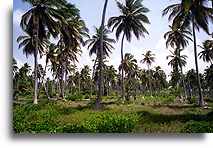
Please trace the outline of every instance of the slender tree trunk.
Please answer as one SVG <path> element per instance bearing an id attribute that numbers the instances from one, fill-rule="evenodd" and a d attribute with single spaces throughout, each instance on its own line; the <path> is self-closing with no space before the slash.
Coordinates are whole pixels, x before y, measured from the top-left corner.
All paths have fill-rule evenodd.
<path id="1" fill-rule="evenodd" d="M 103 76 L 102 72 L 103 62 L 103 32 L 105 25 L 105 20 L 106 12 L 108 1 L 109 0 L 105 0 L 105 1 L 102 17 L 101 29 L 100 42 L 100 64 L 99 79 L 99 88 L 97 97 L 96 102 L 96 109 L 100 109 L 101 105 L 100 107 L 101 104 L 100 104 L 103 93 Z"/>
<path id="2" fill-rule="evenodd" d="M 45 71 L 44 75 L 43 73 L 43 76 L 41 72 L 39 68 L 38 70 L 40 74 L 40 75 L 42 75 L 42 77 L 41 81 L 41 85 L 43 85 L 45 92 L 45 93 L 49 101 L 50 99 L 50 98 L 47 87 L 44 81 L 44 79 L 45 75 L 47 66 L 47 62 L 46 62 L 44 71 Z"/>
<path id="3" fill-rule="evenodd" d="M 185 98 L 187 99 L 187 95 L 186 90 L 185 80 L 183 72 L 183 68 L 181 66 L 180 70 L 181 68 L 182 81 L 182 82 L 184 93 Z"/>
<path id="4" fill-rule="evenodd" d="M 125 98 L 125 93 L 124 78 L 124 71 L 123 67 L 124 55 L 123 51 L 124 41 L 125 34 L 124 33 L 122 38 L 121 45 L 121 88 L 122 86 L 121 91 L 121 99 L 124 100 Z"/>
<path id="5" fill-rule="evenodd" d="M 149 78 L 148 80 L 149 86 L 149 90 L 152 97 L 152 93 L 151 80 L 151 73 L 149 65 L 147 65 L 148 67 Z"/>
<path id="6" fill-rule="evenodd" d="M 65 69 L 65 75 L 64 86 L 64 90 L 66 96 L 67 93 L 67 75 L 68 77 L 67 66 Z"/>
<path id="7" fill-rule="evenodd" d="M 63 100 L 64 98 L 64 76 L 65 72 L 64 63 L 62 66 L 61 76 L 60 80 L 61 78 L 60 83 L 60 88 L 61 92 L 60 93 L 60 98 L 61 96 Z"/>
<path id="8" fill-rule="evenodd" d="M 78 92 L 80 95 L 81 89 L 80 79 L 81 80 L 79 77 L 78 82 Z"/>
<path id="9" fill-rule="evenodd" d="M 193 31 L 194 45 L 194 53 L 195 59 L 196 71 L 197 79 L 198 83 L 197 81 L 198 85 L 199 93 L 198 105 L 202 107 L 203 105 L 204 107 L 204 102 L 202 92 L 200 79 L 199 74 L 198 62 L 197 57 L 197 50 L 196 37 L 195 26 L 194 19 L 193 17 L 193 22 L 192 23 L 193 27 Z"/>
<path id="10" fill-rule="evenodd" d="M 33 104 L 38 104 L 38 77 L 37 73 L 38 69 L 38 61 L 37 57 L 38 53 L 38 43 L 39 39 L 38 38 L 39 22 L 38 18 L 37 18 L 34 13 L 33 18 L 33 23 L 34 25 L 33 30 L 34 48 L 35 46 L 34 53 L 34 95 Z"/>

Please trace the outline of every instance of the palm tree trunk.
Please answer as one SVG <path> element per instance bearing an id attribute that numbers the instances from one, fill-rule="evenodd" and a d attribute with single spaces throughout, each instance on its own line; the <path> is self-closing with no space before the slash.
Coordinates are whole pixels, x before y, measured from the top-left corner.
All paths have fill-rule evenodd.
<path id="1" fill-rule="evenodd" d="M 148 81 L 149 85 L 148 83 L 150 93 L 152 97 L 152 93 L 151 82 L 151 74 L 149 65 L 147 65 L 148 67 L 149 78 Z"/>
<path id="2" fill-rule="evenodd" d="M 180 70 L 181 68 L 182 81 L 182 82 L 184 93 L 185 98 L 187 99 L 186 87 L 185 83 L 185 79 L 183 73 L 183 68 L 181 66 Z"/>
<path id="3" fill-rule="evenodd" d="M 46 62 L 45 68 L 45 72 L 42 77 L 41 81 L 41 85 L 43 85 L 45 92 L 45 93 L 47 97 L 49 101 L 50 99 L 50 98 L 47 87 L 45 84 L 44 79 L 45 74 L 46 72 L 47 64 Z M 40 74 L 41 76 L 42 74 L 40 70 L 39 68 L 38 70 Z"/>
<path id="4" fill-rule="evenodd" d="M 122 38 L 121 45 L 121 78 L 122 76 L 121 83 L 121 87 L 122 87 L 121 91 L 122 95 L 121 93 L 121 98 L 123 101 L 125 97 L 125 93 L 124 78 L 124 72 L 123 65 L 124 55 L 123 51 L 124 41 L 125 34 L 124 33 Z"/>
<path id="5" fill-rule="evenodd" d="M 64 90 L 66 96 L 67 93 L 67 75 L 68 77 L 67 66 L 65 69 L 65 75 L 64 86 Z"/>
<path id="6" fill-rule="evenodd" d="M 198 84 L 199 94 L 198 105 L 202 107 L 203 105 L 204 107 L 204 102 L 202 92 L 200 79 L 199 74 L 198 62 L 197 57 L 197 50 L 196 37 L 195 26 L 194 19 L 193 17 L 193 22 L 192 23 L 193 27 L 193 31 L 194 45 L 194 54 L 195 58 L 196 72 Z"/>
<path id="7" fill-rule="evenodd" d="M 106 11 L 108 2 L 108 0 L 105 0 L 105 1 L 102 17 L 101 29 L 100 42 L 100 64 L 99 79 L 99 88 L 97 97 L 96 102 L 96 109 L 99 109 L 100 108 L 100 104 L 103 93 L 103 77 L 102 73 L 103 61 L 103 33 L 105 22 Z"/>
<path id="8" fill-rule="evenodd" d="M 38 104 L 38 77 L 37 73 L 38 69 L 38 61 L 37 57 L 38 53 L 38 36 L 39 24 L 39 20 L 35 15 L 34 13 L 33 18 L 33 22 L 34 26 L 33 29 L 34 45 L 35 49 L 34 50 L 34 93 L 33 104 Z"/>

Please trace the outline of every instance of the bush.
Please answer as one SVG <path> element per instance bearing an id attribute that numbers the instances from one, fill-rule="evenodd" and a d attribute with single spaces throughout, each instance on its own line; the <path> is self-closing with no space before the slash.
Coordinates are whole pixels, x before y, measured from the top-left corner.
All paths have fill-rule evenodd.
<path id="1" fill-rule="evenodd" d="M 24 105 L 16 106 L 13 113 L 13 129 L 15 133 L 22 133 L 26 132 L 33 133 L 46 133 L 46 132 L 50 133 L 54 131 L 57 126 L 58 125 L 54 122 L 56 116 L 60 114 L 59 113 L 56 109 L 54 103 L 48 103 L 50 104 L 32 105 L 28 105 L 30 104 Z M 45 109 L 40 109 L 43 108 Z"/>
<path id="2" fill-rule="evenodd" d="M 58 132 L 67 133 L 125 133 L 132 132 L 136 125 L 138 120 L 138 116 L 135 114 L 125 114 L 109 112 L 103 112 L 99 113 L 93 113 L 90 115 L 84 120 L 79 123 L 75 123 L 67 125 L 62 126 L 64 127 L 58 128 Z"/>
<path id="3" fill-rule="evenodd" d="M 64 98 L 67 100 L 75 101 L 84 99 L 84 96 L 81 94 L 76 94 L 74 95 L 69 95 Z"/>
<path id="4" fill-rule="evenodd" d="M 213 124 L 209 122 L 205 121 L 190 121 L 188 122 L 187 122 L 183 129 L 182 128 L 181 132 L 186 133 L 212 133 L 213 131 Z"/>

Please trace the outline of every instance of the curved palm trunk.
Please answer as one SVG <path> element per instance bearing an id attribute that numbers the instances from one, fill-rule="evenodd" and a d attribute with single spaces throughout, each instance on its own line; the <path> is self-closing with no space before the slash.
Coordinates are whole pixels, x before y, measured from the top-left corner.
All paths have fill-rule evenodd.
<path id="1" fill-rule="evenodd" d="M 109 0 L 105 0 L 105 1 L 102 17 L 101 29 L 100 46 L 100 66 L 99 77 L 98 82 L 99 80 L 99 86 L 98 86 L 99 88 L 97 97 L 96 102 L 96 109 L 99 109 L 101 104 L 100 105 L 102 94 L 103 96 L 103 77 L 102 73 L 103 61 L 103 33 L 105 21 L 106 12 L 108 1 Z"/>
<path id="2" fill-rule="evenodd" d="M 198 105 L 202 107 L 203 105 L 204 107 L 204 102 L 202 92 L 200 79 L 199 74 L 198 62 L 197 57 L 197 48 L 196 39 L 195 26 L 194 19 L 193 17 L 193 22 L 192 23 L 193 27 L 193 31 L 194 45 L 194 54 L 195 58 L 196 72 L 198 84 L 199 94 Z"/>
<path id="3" fill-rule="evenodd" d="M 125 96 L 125 92 L 124 79 L 124 75 L 123 62 L 124 58 L 123 49 L 124 44 L 123 46 L 124 42 L 124 39 L 125 35 L 124 33 L 122 38 L 121 45 L 121 75 L 122 79 L 121 80 L 121 84 L 122 90 L 121 91 L 122 95 L 121 93 L 121 99 L 124 100 Z"/>
<path id="4" fill-rule="evenodd" d="M 33 30 L 34 46 L 35 47 L 34 52 L 34 93 L 33 104 L 38 104 L 38 74 L 37 76 L 38 68 L 38 61 L 37 57 L 38 53 L 38 36 L 39 24 L 39 20 L 35 15 L 34 13 L 33 19 L 33 23 L 34 25 Z"/>

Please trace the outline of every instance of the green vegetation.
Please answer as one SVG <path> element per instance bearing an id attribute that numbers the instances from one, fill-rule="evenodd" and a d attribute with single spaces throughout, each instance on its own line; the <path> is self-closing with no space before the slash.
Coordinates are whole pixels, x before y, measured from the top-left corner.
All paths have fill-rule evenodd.
<path id="1" fill-rule="evenodd" d="M 137 99 L 137 103 L 133 102 L 133 103 L 120 104 L 115 100 L 108 100 L 102 102 L 104 108 L 100 111 L 93 110 L 90 101 L 57 101 L 51 102 L 45 101 L 39 102 L 39 105 L 33 105 L 30 103 L 23 105 L 15 105 L 13 111 L 13 128 L 15 133 L 201 133 L 212 132 L 213 128 L 213 114 L 212 109 L 203 109 L 193 105 L 181 105 L 172 103 L 166 104 L 163 102 L 152 104 L 149 101 Z M 209 106 L 213 107 L 213 103 L 209 102 Z M 143 102 L 145 105 L 140 105 L 139 101 Z"/>
<path id="2" fill-rule="evenodd" d="M 167 49 L 171 47 L 170 54 L 164 58 L 168 60 L 168 66 L 171 66 L 172 70 L 170 74 L 171 80 L 168 79 L 165 71 L 159 66 L 153 67 L 156 57 L 154 50 L 149 49 L 141 52 L 142 56 L 141 59 L 136 59 L 132 53 L 125 53 L 125 38 L 129 43 L 135 36 L 138 40 L 142 37 L 149 34 L 145 26 L 151 23 L 147 15 L 150 10 L 143 5 L 143 0 L 127 0 L 115 3 L 120 13 L 116 16 L 110 17 L 107 24 L 105 18 L 107 11 L 108 0 L 105 0 L 102 17 L 101 26 L 96 27 L 94 35 L 89 34 L 89 30 L 80 15 L 80 10 L 73 4 L 65 0 L 22 0 L 27 3 L 30 10 L 23 14 L 20 25 L 24 33 L 16 39 L 27 58 L 30 54 L 34 56 L 34 66 L 32 68 L 27 62 L 19 67 L 14 57 L 12 62 L 13 86 L 13 129 L 15 133 L 186 133 L 213 132 L 213 114 L 212 109 L 213 105 L 212 101 L 213 95 L 213 41 L 210 36 L 208 40 L 204 41 L 202 46 L 198 46 L 203 50 L 197 54 L 196 30 L 202 29 L 206 33 L 210 35 L 209 28 L 213 15 L 213 9 L 206 6 L 207 0 L 198 0 L 194 1 L 182 0 L 178 3 L 169 6 L 163 10 L 163 16 L 169 14 L 168 20 L 171 21 L 170 30 L 164 34 Z M 89 56 L 95 55 L 94 65 L 84 65 L 81 69 L 77 68 L 77 64 L 79 56 L 82 52 L 82 46 L 86 46 L 89 50 Z M 193 41 L 196 70 L 192 69 L 186 72 L 183 70 L 187 65 L 187 55 L 183 54 L 184 49 Z M 112 51 L 117 50 L 114 46 L 118 41 L 121 36 L 121 62 L 117 68 L 108 64 Z M 212 64 L 205 68 L 205 73 L 199 73 L 198 61 L 198 57 L 208 64 Z M 38 56 L 45 59 L 45 65 L 38 64 Z M 113 36 L 114 31 L 117 42 Z M 143 66 L 147 66 L 144 70 Z"/>

